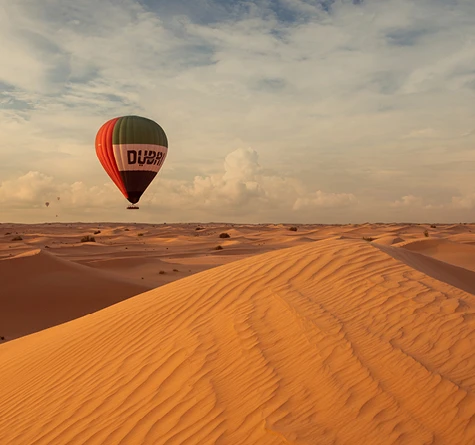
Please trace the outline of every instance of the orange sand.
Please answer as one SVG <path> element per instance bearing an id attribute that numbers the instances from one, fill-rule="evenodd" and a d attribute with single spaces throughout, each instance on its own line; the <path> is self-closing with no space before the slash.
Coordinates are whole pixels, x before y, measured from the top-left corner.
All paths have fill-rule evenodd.
<path id="1" fill-rule="evenodd" d="M 88 226 L 0 226 L 0 231 L 21 231 L 24 241 L 13 242 L 3 235 L 0 265 L 2 283 L 15 273 L 21 277 L 9 289 L 22 286 L 24 304 L 38 304 L 41 273 L 50 273 L 51 281 L 42 283 L 51 294 L 66 283 L 63 272 L 90 286 L 90 295 L 104 295 L 106 285 L 115 290 L 144 282 L 157 288 L 72 321 L 0 344 L 0 444 L 9 444 L 375 444 L 474 444 L 475 438 L 475 273 L 470 256 L 474 241 L 471 225 L 367 225 L 357 226 L 300 226 L 296 233 L 283 226 L 209 226 L 195 237 L 195 225 L 132 227 L 126 232 L 118 225 L 103 225 L 95 243 L 86 245 L 76 242 Z M 11 318 L 26 324 L 10 301 Z M 79 309 L 83 296 L 70 297 Z M 218 239 L 220 232 L 227 231 L 232 238 Z M 225 247 L 220 252 L 212 249 L 217 243 Z M 157 274 L 155 266 L 166 269 L 165 274 Z M 8 294 L 2 294 L 1 303 L 8 301 Z"/>

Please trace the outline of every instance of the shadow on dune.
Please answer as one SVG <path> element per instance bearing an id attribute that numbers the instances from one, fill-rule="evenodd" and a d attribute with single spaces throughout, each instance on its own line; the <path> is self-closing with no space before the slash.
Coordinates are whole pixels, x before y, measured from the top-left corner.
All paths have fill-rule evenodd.
<path id="1" fill-rule="evenodd" d="M 149 290 L 150 287 L 127 279 L 118 274 L 98 270 L 59 258 L 47 252 L 37 249 L 11 258 L 0 260 L 0 279 L 2 283 L 0 294 L 0 333 L 7 341 L 48 328 L 94 312 Z"/>
<path id="2" fill-rule="evenodd" d="M 439 281 L 444 282 L 474 295 L 475 295 L 475 272 L 430 257 L 422 254 L 397 247 L 388 246 L 379 244 L 372 244 L 376 247 L 394 258 L 423 273 Z"/>

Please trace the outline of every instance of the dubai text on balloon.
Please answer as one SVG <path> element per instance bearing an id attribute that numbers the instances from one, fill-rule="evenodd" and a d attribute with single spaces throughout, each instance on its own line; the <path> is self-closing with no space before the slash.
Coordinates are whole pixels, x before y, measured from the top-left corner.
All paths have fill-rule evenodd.
<path id="1" fill-rule="evenodd" d="M 96 154 L 101 164 L 111 179 L 129 202 L 133 204 L 137 204 L 143 194 L 162 167 L 168 152 L 168 139 L 162 127 L 151 119 L 132 115 L 130 116 L 116 117 L 104 123 L 97 133 L 95 142 Z"/>

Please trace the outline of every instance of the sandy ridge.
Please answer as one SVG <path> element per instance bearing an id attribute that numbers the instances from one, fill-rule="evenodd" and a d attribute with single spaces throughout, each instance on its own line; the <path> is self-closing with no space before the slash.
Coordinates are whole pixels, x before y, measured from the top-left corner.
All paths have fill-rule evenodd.
<path id="1" fill-rule="evenodd" d="M 473 295 L 412 268 L 386 253 L 390 247 L 378 247 L 362 240 L 333 240 L 310 243 L 241 260 L 182 279 L 87 316 L 0 346 L 0 386 L 0 444 L 143 444 L 147 443 L 180 444 L 288 444 L 339 443 L 467 443 L 475 442 L 475 380 Z M 430 257 L 416 258 L 428 270 L 434 267 Z M 406 252 L 405 260 L 414 258 L 413 252 Z"/>

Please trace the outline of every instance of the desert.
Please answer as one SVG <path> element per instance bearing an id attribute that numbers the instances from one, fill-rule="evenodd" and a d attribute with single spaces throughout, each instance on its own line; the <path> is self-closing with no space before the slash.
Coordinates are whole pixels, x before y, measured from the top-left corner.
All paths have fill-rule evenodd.
<path id="1" fill-rule="evenodd" d="M 23 225 L 3 224 L 0 269 L 2 284 L 15 277 L 15 285 L 2 292 L 2 307 L 9 301 L 8 312 L 1 311 L 4 342 L 0 345 L 1 387 L 0 443 L 10 444 L 211 444 L 418 443 L 472 443 L 475 438 L 475 360 L 473 352 L 475 320 L 475 271 L 471 253 L 475 251 L 474 224 L 363 224 L 359 225 L 213 224 L 142 225 L 106 224 L 63 224 Z M 49 292 L 51 298 L 69 299 L 66 306 L 55 304 L 57 318 L 51 318 L 48 303 L 27 314 L 22 309 Z M 94 242 L 80 242 L 82 236 L 99 231 Z M 15 296 L 15 286 L 20 286 L 29 304 Z M 83 295 L 73 293 L 81 280 Z M 33 278 L 24 279 L 26 267 Z"/>
<path id="2" fill-rule="evenodd" d="M 475 445 L 475 0 L 79 0 L 0 0 L 0 395 L 0 445 Z"/>

